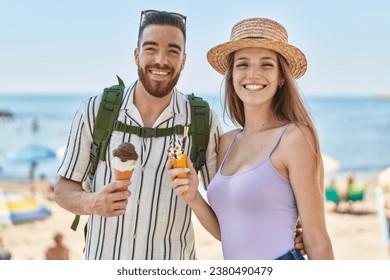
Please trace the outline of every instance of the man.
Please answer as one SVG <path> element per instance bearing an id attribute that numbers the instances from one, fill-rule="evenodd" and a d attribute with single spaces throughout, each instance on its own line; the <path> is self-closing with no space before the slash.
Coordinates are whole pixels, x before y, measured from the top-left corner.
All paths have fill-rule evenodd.
<path id="1" fill-rule="evenodd" d="M 58 172 L 61 177 L 56 185 L 55 192 L 56 200 L 60 206 L 76 214 L 89 215 L 85 255 L 86 259 L 196 259 L 193 227 L 191 221 L 191 212 L 188 206 L 173 194 L 165 169 L 167 159 L 166 150 L 172 136 L 151 138 L 142 138 L 137 135 L 114 131 L 107 149 L 106 160 L 99 162 L 94 178 L 88 179 L 89 161 L 93 127 L 101 96 L 89 98 L 81 107 L 74 118 L 66 152 Z M 175 87 L 186 60 L 185 47 L 186 34 L 185 27 L 185 17 L 179 14 L 166 12 L 142 11 L 137 47 L 133 53 L 138 69 L 138 81 L 125 89 L 122 106 L 117 119 L 124 123 L 141 127 L 164 128 L 174 126 L 178 124 L 187 125 L 191 123 L 190 106 L 186 96 L 179 92 Z M 139 157 L 137 166 L 130 181 L 114 181 L 111 163 L 112 152 L 121 142 L 131 142 L 135 147 Z M 206 187 L 216 171 L 216 154 L 221 128 L 218 118 L 212 113 L 210 119 L 210 135 L 206 158 L 206 163 L 201 172 Z M 129 185 L 129 191 L 116 191 L 117 189 Z M 191 138 L 186 142 L 191 146 Z M 82 188 L 83 182 L 89 182 Z M 186 147 L 187 155 L 190 147 Z"/>

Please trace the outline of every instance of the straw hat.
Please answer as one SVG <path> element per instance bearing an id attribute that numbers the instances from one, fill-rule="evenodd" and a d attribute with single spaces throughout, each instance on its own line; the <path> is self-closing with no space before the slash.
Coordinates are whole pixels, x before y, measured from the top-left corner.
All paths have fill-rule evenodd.
<path id="1" fill-rule="evenodd" d="M 233 52 L 248 47 L 259 47 L 269 49 L 279 53 L 286 59 L 293 76 L 297 79 L 305 74 L 307 67 L 307 62 L 304 54 L 297 48 L 288 44 L 288 37 L 286 29 L 282 25 L 275 21 L 264 18 L 251 18 L 240 21 L 234 25 L 231 32 L 230 41 L 216 46 L 208 51 L 207 56 L 209 62 L 213 68 L 223 75 L 226 73 L 228 56 Z"/>

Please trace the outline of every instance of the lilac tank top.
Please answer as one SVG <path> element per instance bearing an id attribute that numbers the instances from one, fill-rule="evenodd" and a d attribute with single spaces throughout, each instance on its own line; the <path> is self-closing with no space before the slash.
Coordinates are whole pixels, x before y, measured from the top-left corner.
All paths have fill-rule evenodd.
<path id="1" fill-rule="evenodd" d="M 295 229 L 298 213 L 295 199 L 290 182 L 277 171 L 270 160 L 270 156 L 280 140 L 287 127 L 285 125 L 265 159 L 246 171 L 232 176 L 225 176 L 220 173 L 226 158 L 237 138 L 237 134 L 229 147 L 218 171 L 208 187 L 207 195 L 209 203 L 216 214 L 220 224 L 222 246 L 224 259 L 248 259 L 259 260 L 274 259 L 282 255 L 294 247 Z"/>

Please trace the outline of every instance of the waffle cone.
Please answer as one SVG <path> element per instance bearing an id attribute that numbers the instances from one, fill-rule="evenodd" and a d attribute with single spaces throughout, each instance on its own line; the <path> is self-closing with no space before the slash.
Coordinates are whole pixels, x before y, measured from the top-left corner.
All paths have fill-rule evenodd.
<path id="1" fill-rule="evenodd" d="M 129 180 L 131 177 L 134 169 L 131 170 L 121 171 L 114 169 L 115 175 L 115 180 Z M 116 189 L 119 191 L 122 191 L 127 190 L 127 186 L 125 187 Z"/>
<path id="2" fill-rule="evenodd" d="M 129 180 L 131 178 L 133 171 L 134 170 L 128 170 L 124 171 L 116 170 L 115 168 L 114 172 L 115 170 L 115 180 Z"/>

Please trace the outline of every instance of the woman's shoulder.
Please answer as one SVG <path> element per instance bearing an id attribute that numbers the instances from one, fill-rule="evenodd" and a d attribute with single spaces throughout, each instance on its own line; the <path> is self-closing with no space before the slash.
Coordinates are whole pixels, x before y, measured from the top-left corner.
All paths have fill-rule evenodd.
<path id="1" fill-rule="evenodd" d="M 284 137 L 285 142 L 289 143 L 287 144 L 308 143 L 306 142 L 313 143 L 314 140 L 315 142 L 315 138 L 312 130 L 306 125 L 291 123 L 287 128 Z"/>
<path id="2" fill-rule="evenodd" d="M 301 162 L 305 159 L 310 159 L 311 161 L 316 153 L 316 147 L 318 146 L 317 139 L 315 135 L 315 131 L 312 131 L 307 125 L 297 124 L 294 123 L 289 125 L 286 131 L 281 140 L 280 145 L 280 150 L 285 157 L 286 161 Z"/>
<path id="3" fill-rule="evenodd" d="M 217 165 L 219 169 L 219 167 L 229 147 L 234 139 L 241 129 L 235 129 L 224 133 L 220 138 L 220 142 L 219 144 L 218 155 Z"/>
<path id="4" fill-rule="evenodd" d="M 230 144 L 234 139 L 236 136 L 241 130 L 242 129 L 235 129 L 224 133 L 221 137 L 220 140 L 220 144 L 223 145 L 230 145 Z"/>

